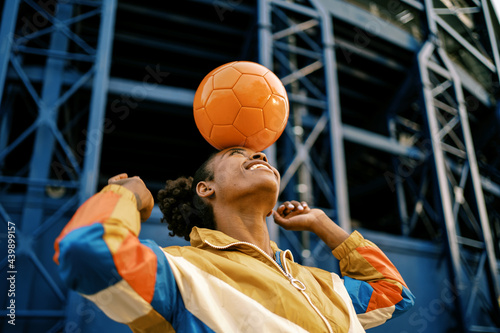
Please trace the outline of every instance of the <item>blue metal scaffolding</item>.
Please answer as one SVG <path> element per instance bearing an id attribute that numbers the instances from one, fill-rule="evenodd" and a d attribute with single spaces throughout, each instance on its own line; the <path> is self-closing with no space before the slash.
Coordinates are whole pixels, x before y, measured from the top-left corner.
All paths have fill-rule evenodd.
<path id="1" fill-rule="evenodd" d="M 486 0 L 404 0 L 396 1 L 330 0 L 291 1 L 261 0 L 254 2 L 192 0 L 189 6 L 210 6 L 223 26 L 193 18 L 191 24 L 197 28 L 238 36 L 241 32 L 229 26 L 233 14 L 255 15 L 257 60 L 244 58 L 251 46 L 252 27 L 242 35 L 242 60 L 258 61 L 278 74 L 287 89 L 291 107 L 289 124 L 279 141 L 266 151 L 271 163 L 279 167 L 282 177 L 281 200 L 300 199 L 323 209 L 346 230 L 360 229 L 383 249 L 400 270 L 417 297 L 417 306 L 406 316 L 373 331 L 438 332 L 446 330 L 469 332 L 500 332 L 498 263 L 500 227 L 500 160 L 485 155 L 499 139 L 496 133 L 484 138 L 481 148 L 476 142 L 484 125 L 495 119 L 500 130 L 499 95 L 499 23 L 493 2 Z M 128 331 L 127 327 L 114 325 L 86 301 L 63 287 L 52 259 L 54 240 L 80 203 L 98 190 L 103 136 L 108 132 L 107 111 L 115 105 L 106 101 L 111 94 L 151 104 L 161 110 L 165 104 L 189 110 L 194 93 L 191 88 L 110 76 L 113 44 L 118 40 L 215 61 L 224 61 L 231 56 L 186 45 L 143 39 L 132 34 L 115 33 L 116 8 L 143 15 L 164 17 L 179 25 L 190 21 L 173 14 L 114 0 L 69 0 L 61 1 L 5 0 L 0 27 L 0 219 L 5 227 L 15 224 L 16 258 L 12 270 L 8 256 L 0 257 L 0 290 L 8 290 L 7 271 L 16 271 L 16 321 L 15 331 L 7 321 L 9 299 L 5 293 L 0 296 L 2 332 Z M 269 220 L 271 238 L 293 251 L 298 262 L 337 271 L 329 250 L 311 233 L 284 232 Z M 360 214 L 360 203 L 376 197 L 392 215 L 380 217 L 389 227 L 370 226 L 371 214 Z M 160 237 L 159 213 L 156 207 L 151 220 L 144 225 L 140 236 L 156 238 L 160 245 L 172 244 Z M 7 236 L 0 238 L 1 247 L 6 246 Z M 367 86 L 382 91 L 361 91 Z M 193 74 L 184 69 L 184 74 L 191 80 Z"/>

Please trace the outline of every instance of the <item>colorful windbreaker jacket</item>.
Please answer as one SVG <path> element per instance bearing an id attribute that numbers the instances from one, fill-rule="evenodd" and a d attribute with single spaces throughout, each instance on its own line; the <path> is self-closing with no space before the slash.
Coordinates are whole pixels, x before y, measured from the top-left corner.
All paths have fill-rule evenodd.
<path id="1" fill-rule="evenodd" d="M 113 320 L 127 324 L 135 332 L 362 332 L 366 329 L 381 324 L 413 306 L 414 298 L 397 270 L 379 248 L 355 232 L 332 252 L 340 261 L 342 280 L 337 274 L 295 263 L 289 251 L 281 251 L 273 242 L 274 259 L 253 244 L 235 240 L 222 232 L 194 227 L 191 234 L 191 246 L 161 248 L 152 240 L 139 240 L 140 218 L 133 193 L 119 185 L 109 185 L 81 206 L 56 240 L 54 260 L 58 263 L 61 276 L 68 286 L 93 302 Z"/>

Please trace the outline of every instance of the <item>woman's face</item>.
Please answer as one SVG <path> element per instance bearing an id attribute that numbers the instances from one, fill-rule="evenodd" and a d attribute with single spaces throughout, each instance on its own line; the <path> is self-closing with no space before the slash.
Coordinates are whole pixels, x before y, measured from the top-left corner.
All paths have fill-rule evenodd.
<path id="1" fill-rule="evenodd" d="M 240 196 L 264 195 L 267 196 L 271 195 L 274 200 L 277 200 L 280 184 L 280 175 L 278 171 L 268 163 L 267 158 L 264 153 L 258 152 L 242 147 L 233 147 L 221 151 L 213 158 L 211 163 L 214 173 L 214 180 L 216 195 L 220 197 L 222 195 L 227 198 L 236 198 Z"/>

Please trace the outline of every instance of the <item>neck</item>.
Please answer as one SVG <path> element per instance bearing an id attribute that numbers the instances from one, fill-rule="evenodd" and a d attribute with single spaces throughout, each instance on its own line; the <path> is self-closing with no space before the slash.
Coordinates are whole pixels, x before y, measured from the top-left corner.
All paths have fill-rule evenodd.
<path id="1" fill-rule="evenodd" d="M 270 245 L 270 240 L 266 222 L 266 213 L 263 213 L 254 207 L 251 209 L 229 209 L 225 206 L 223 210 L 218 209 L 214 207 L 214 213 L 217 224 L 217 230 L 223 232 L 229 236 L 238 240 L 254 244 L 272 257 L 273 257 L 273 252 Z"/>

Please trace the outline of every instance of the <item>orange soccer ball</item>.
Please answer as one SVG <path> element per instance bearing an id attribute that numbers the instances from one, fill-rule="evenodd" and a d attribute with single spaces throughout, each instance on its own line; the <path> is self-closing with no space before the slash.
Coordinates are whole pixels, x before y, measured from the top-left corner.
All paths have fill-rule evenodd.
<path id="1" fill-rule="evenodd" d="M 234 146 L 240 146 L 247 147 L 256 151 L 261 151 L 273 144 L 281 135 L 286 125 L 289 114 L 289 104 L 286 91 L 282 83 L 274 73 L 265 67 L 257 63 L 245 61 L 236 61 L 221 66 L 211 71 L 201 82 L 195 94 L 193 105 L 195 122 L 202 135 L 211 145 L 220 150 Z"/>

